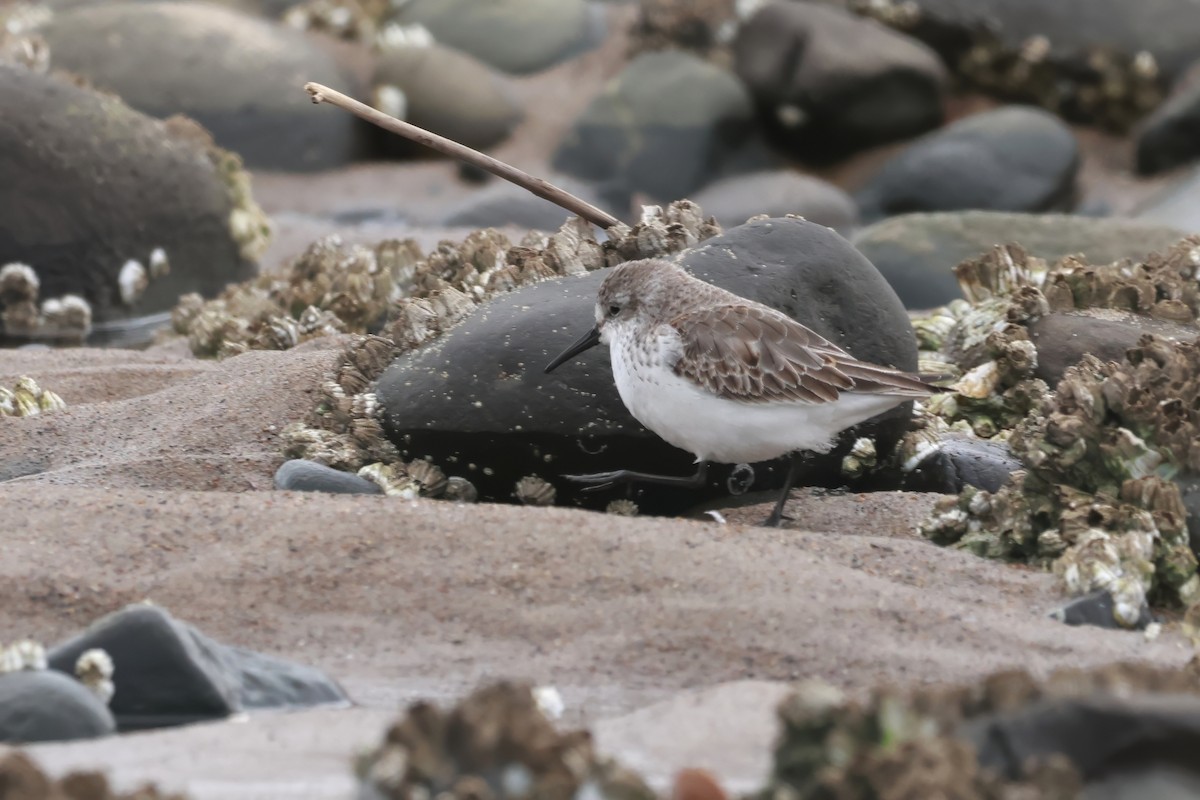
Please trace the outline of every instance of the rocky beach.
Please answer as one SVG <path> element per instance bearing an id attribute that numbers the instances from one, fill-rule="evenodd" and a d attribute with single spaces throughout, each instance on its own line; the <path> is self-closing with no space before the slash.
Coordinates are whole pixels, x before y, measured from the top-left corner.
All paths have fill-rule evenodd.
<path id="1" fill-rule="evenodd" d="M 1071 0 L 769 0 L 221 0 L 0 0 L 0 586 L 0 800 L 451 798 L 458 800 L 1188 797 L 1200 790 L 1194 752 L 1200 724 L 1200 268 L 1199 7 L 1194 0 Z M 830 453 L 805 459 L 781 529 L 763 527 L 788 461 L 716 466 L 697 490 L 634 485 L 589 494 L 563 476 L 619 469 L 686 475 L 693 459 L 643 428 L 621 404 L 603 347 L 546 376 L 542 368 L 590 324 L 599 281 L 618 263 L 669 258 L 697 277 L 784 312 L 862 360 L 938 376 L 945 391 L 847 430 Z M 551 182 L 617 220 L 602 228 L 478 167 L 441 156 L 308 95 L 314 81 Z"/>

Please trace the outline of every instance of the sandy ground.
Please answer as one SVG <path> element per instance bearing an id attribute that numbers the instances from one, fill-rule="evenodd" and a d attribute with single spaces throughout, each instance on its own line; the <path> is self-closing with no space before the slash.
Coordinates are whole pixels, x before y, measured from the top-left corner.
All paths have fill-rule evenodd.
<path id="1" fill-rule="evenodd" d="M 68 410 L 40 417 L 4 419 L 0 441 L 7 478 L 0 486 L 5 525 L 0 632 L 53 642 L 124 604 L 150 599 L 221 640 L 317 665 L 341 681 L 361 709 L 273 715 L 139 737 L 33 748 L 51 766 L 111 765 L 122 782 L 151 777 L 183 784 L 197 797 L 344 797 L 350 753 L 377 736 L 392 712 L 417 696 L 449 700 L 485 680 L 512 676 L 558 686 L 568 704 L 568 722 L 598 725 L 605 747 L 647 766 L 662 781 L 676 764 L 701 763 L 747 788 L 760 777 L 772 728 L 770 711 L 785 682 L 816 675 L 852 690 L 883 680 L 909 682 L 969 679 L 993 668 L 1019 665 L 1038 670 L 1131 658 L 1182 664 L 1191 650 L 1173 633 L 1148 643 L 1140 634 L 1068 628 L 1045 617 L 1062 599 L 1051 576 L 937 548 L 912 532 L 933 498 L 925 496 L 797 494 L 788 511 L 802 530 L 769 530 L 736 524 L 765 517 L 765 507 L 730 510 L 726 526 L 712 521 L 614 518 L 590 512 L 279 492 L 270 489 L 273 470 L 282 461 L 275 432 L 307 411 L 313 386 L 334 359 L 331 349 L 312 346 L 289 352 L 254 352 L 220 362 L 200 362 L 167 348 L 148 351 L 0 351 L 0 386 L 28 373 L 66 398 Z M 742 681 L 698 698 L 680 692 Z M 726 721 L 700 730 L 689 713 Z M 670 713 L 637 709 L 663 701 Z M 744 732 L 727 742 L 726 724 Z"/>

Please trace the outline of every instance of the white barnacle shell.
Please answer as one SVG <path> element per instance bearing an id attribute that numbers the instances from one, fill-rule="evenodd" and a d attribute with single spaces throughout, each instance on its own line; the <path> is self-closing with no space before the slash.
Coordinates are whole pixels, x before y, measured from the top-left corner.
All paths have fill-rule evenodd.
<path id="1" fill-rule="evenodd" d="M 21 376 L 13 388 L 13 399 L 16 409 L 16 416 L 37 416 L 41 410 L 39 401 L 42 391 L 34 379 L 27 376 Z"/>
<path id="2" fill-rule="evenodd" d="M 615 499 L 606 506 L 606 513 L 621 516 L 626 516 L 630 517 L 635 516 L 639 513 L 639 509 L 637 505 L 634 501 L 626 499 Z"/>
<path id="3" fill-rule="evenodd" d="M 15 398 L 14 393 L 5 387 L 0 386 L 0 416 L 17 416 Z"/>
<path id="4" fill-rule="evenodd" d="M 430 497 L 438 497 L 444 493 L 448 484 L 448 479 L 440 468 L 426 459 L 416 459 L 408 464 L 406 469 L 411 479 L 417 483 L 423 496 Z"/>
<path id="5" fill-rule="evenodd" d="M 532 691 L 535 701 L 539 709 L 548 719 L 555 720 L 560 719 L 565 709 L 565 705 L 559 692 L 554 686 L 537 686 Z"/>
<path id="6" fill-rule="evenodd" d="M 149 259 L 149 274 L 152 279 L 157 279 L 170 273 L 170 264 L 165 249 L 158 247 L 151 252 Z"/>
<path id="7" fill-rule="evenodd" d="M 420 493 L 420 485 L 409 476 L 402 465 L 388 464 L 377 462 L 365 466 L 358 470 L 358 475 L 376 483 L 383 489 L 385 494 L 391 496 L 396 496 L 409 500 L 417 498 Z"/>
<path id="8" fill-rule="evenodd" d="M 0 674 L 22 671 L 37 671 L 47 669 L 48 665 L 44 645 L 29 639 L 15 641 L 6 647 L 0 648 Z"/>
<path id="9" fill-rule="evenodd" d="M 354 395 L 351 399 L 351 412 L 355 417 L 364 418 L 375 418 L 379 416 L 381 409 L 377 394 L 373 392 L 364 392 Z"/>
<path id="10" fill-rule="evenodd" d="M 41 285 L 36 271 L 28 265 L 21 263 L 10 263 L 0 268 L 0 297 L 9 303 L 36 299 Z"/>
<path id="11" fill-rule="evenodd" d="M 82 653 L 77 660 L 74 668 L 76 677 L 103 702 L 107 705 L 115 692 L 115 686 L 111 679 L 114 673 L 114 665 L 112 659 L 106 651 L 98 648 L 92 648 Z"/>
<path id="12" fill-rule="evenodd" d="M 876 465 L 877 455 L 874 441 L 868 437 L 861 437 L 855 441 L 849 453 L 843 458 L 841 466 L 842 473 L 850 477 L 858 477 L 871 469 Z"/>
<path id="13" fill-rule="evenodd" d="M 405 47 L 428 47 L 435 43 L 433 35 L 425 26 L 418 24 L 403 25 L 393 22 L 384 26 L 377 36 L 376 43 L 378 49 L 383 50 Z"/>
<path id="14" fill-rule="evenodd" d="M 514 493 L 518 500 L 527 505 L 547 506 L 553 505 L 556 497 L 556 491 L 553 485 L 536 475 L 531 475 L 522 478 L 516 483 Z"/>
<path id="15" fill-rule="evenodd" d="M 953 389 L 961 395 L 972 398 L 981 399 L 989 397 L 999 387 L 1000 377 L 998 366 L 995 361 L 988 361 L 969 371 L 954 385 Z"/>
<path id="16" fill-rule="evenodd" d="M 143 294 L 149 283 L 148 273 L 143 265 L 135 259 L 130 259 L 122 266 L 118 275 L 118 283 L 121 300 L 125 305 L 130 306 L 137 302 Z"/>
<path id="17" fill-rule="evenodd" d="M 388 115 L 402 120 L 406 118 L 408 107 L 408 101 L 406 93 L 398 86 L 391 84 L 382 84 L 375 87 L 373 94 L 373 100 L 372 105 L 378 110 Z"/>

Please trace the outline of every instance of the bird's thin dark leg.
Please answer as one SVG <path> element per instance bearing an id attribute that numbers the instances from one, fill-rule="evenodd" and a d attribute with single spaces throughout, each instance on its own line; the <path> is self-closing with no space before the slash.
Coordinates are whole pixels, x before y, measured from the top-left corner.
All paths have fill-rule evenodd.
<path id="1" fill-rule="evenodd" d="M 668 476 L 637 472 L 630 470 L 619 470 L 610 472 L 582 475 L 563 475 L 564 478 L 577 483 L 591 484 L 581 491 L 590 492 L 603 490 L 618 484 L 625 484 L 634 482 L 688 489 L 697 489 L 702 487 L 707 479 L 708 462 L 701 462 L 695 474 L 688 476 Z"/>
<path id="2" fill-rule="evenodd" d="M 766 520 L 763 525 L 767 527 L 779 527 L 783 519 L 783 511 L 791 490 L 798 476 L 800 466 L 805 460 L 804 454 L 798 451 L 791 454 L 791 458 L 783 489 L 770 516 Z"/>

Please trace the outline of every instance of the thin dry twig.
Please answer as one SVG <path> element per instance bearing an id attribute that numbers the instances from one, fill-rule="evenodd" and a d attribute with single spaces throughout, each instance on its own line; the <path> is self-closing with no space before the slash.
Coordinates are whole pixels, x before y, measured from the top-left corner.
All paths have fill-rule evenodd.
<path id="1" fill-rule="evenodd" d="M 459 143 L 395 118 L 324 85 L 310 82 L 304 88 L 311 96 L 314 103 L 326 102 L 349 112 L 377 126 L 446 155 L 477 166 L 525 189 L 606 230 L 620 222 L 615 217 L 560 188 L 542 179 L 534 177 L 512 166 Z"/>

